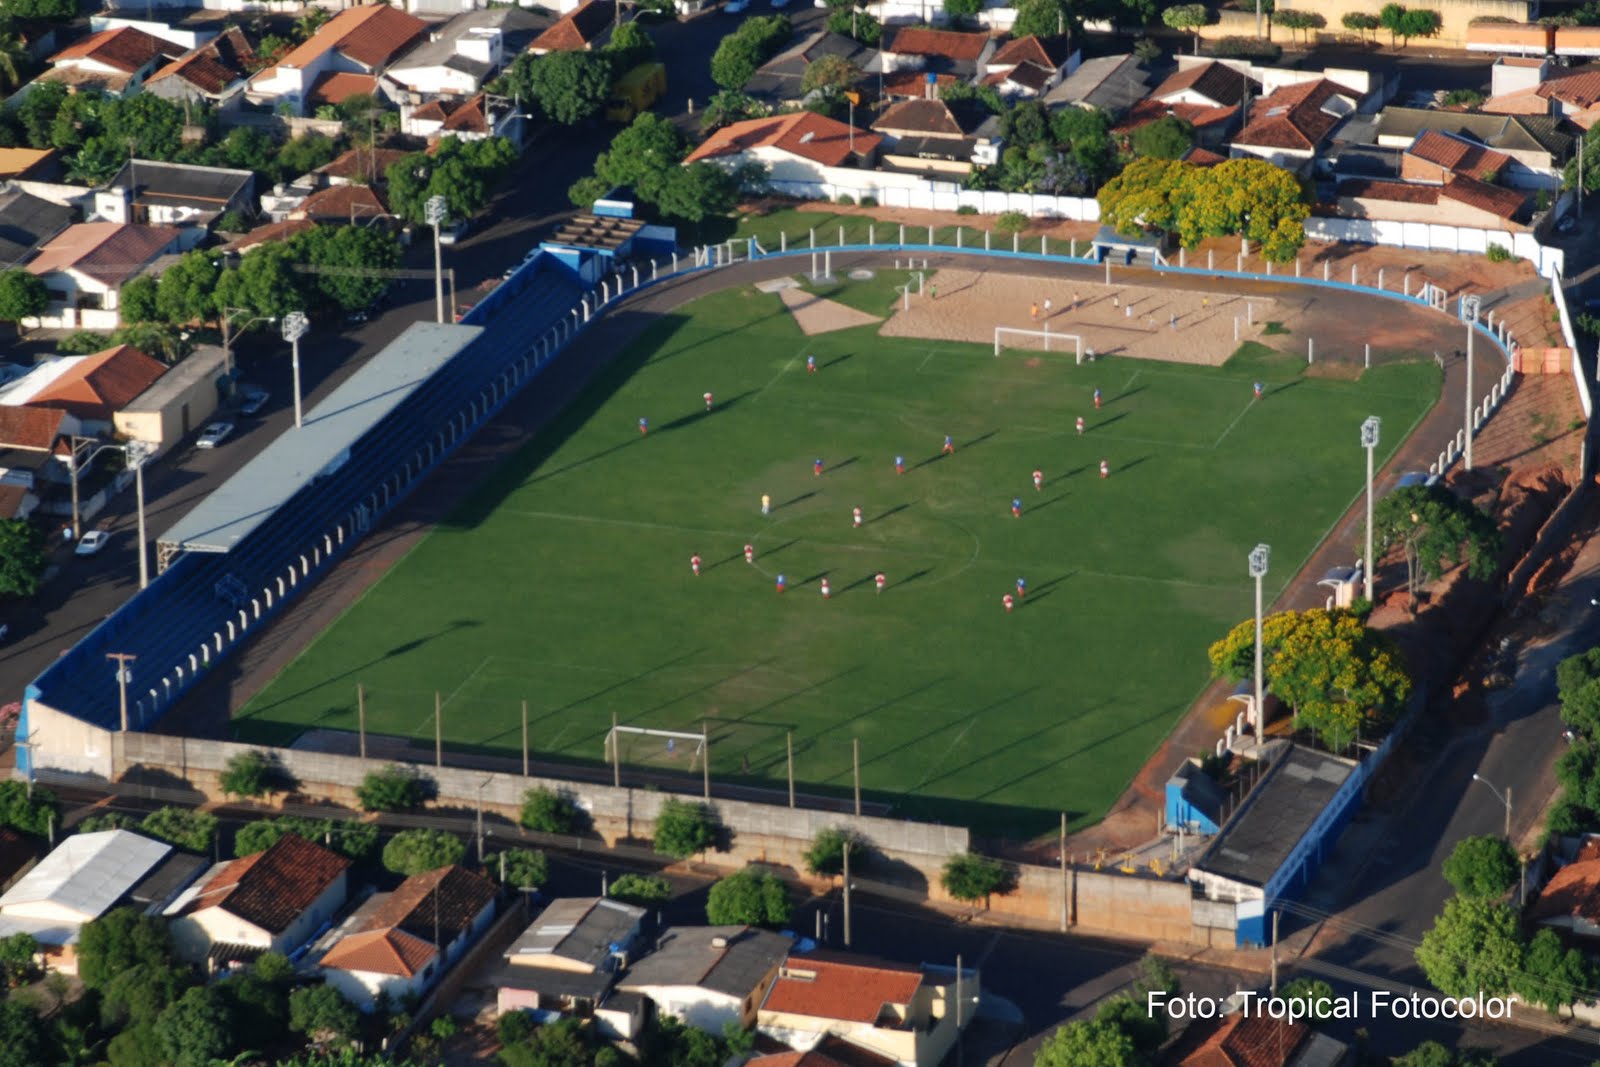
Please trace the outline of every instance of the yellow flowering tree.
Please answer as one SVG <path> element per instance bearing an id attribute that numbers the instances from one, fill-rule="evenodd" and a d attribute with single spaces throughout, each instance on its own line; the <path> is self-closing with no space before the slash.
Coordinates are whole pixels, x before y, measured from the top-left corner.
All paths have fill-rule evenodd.
<path id="1" fill-rule="evenodd" d="M 1388 636 L 1366 626 L 1362 617 L 1348 610 L 1316 610 L 1276 613 L 1263 620 L 1263 655 L 1265 679 L 1271 692 L 1293 709 L 1297 726 L 1304 725 L 1332 752 L 1347 749 L 1367 723 L 1379 724 L 1392 720 L 1410 696 L 1411 684 L 1396 646 Z M 1254 657 L 1254 621 L 1247 618 L 1207 650 L 1214 675 L 1240 681 L 1252 676 Z"/>

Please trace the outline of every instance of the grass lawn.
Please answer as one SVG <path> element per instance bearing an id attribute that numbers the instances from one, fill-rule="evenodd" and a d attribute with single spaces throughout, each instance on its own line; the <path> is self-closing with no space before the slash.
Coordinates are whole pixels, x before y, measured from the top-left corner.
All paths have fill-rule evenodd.
<path id="1" fill-rule="evenodd" d="M 1351 382 L 1301 376 L 1299 360 L 1253 344 L 1222 369 L 1107 359 L 1088 365 L 971 345 L 879 337 L 871 326 L 805 339 L 777 298 L 747 288 L 716 294 L 659 321 L 563 417 L 538 436 L 237 715 L 242 739 L 284 744 L 307 726 L 354 730 L 356 683 L 367 686 L 368 729 L 432 742 L 433 692 L 444 694 L 444 735 L 452 746 L 517 752 L 522 699 L 529 701 L 532 745 L 541 756 L 600 763 L 613 713 L 625 724 L 696 731 L 709 720 L 714 775 L 783 785 L 785 734 L 792 731 L 803 790 L 849 792 L 852 738 L 859 738 L 864 792 L 906 817 L 943 819 L 1020 837 L 1051 828 L 1063 809 L 1076 827 L 1097 820 L 1207 681 L 1205 647 L 1251 609 L 1245 555 L 1260 540 L 1272 544 L 1271 591 L 1287 582 L 1361 488 L 1364 466 L 1356 429 L 1367 414 L 1383 416 L 1387 456 L 1437 397 L 1440 373 L 1431 362 L 1382 366 Z M 630 759 L 687 770 L 688 755 L 652 740 L 629 749 Z M 1008 616 L 1001 600 L 1023 576 L 1028 596 Z M 882 306 L 881 278 L 859 303 Z M 1266 399 L 1252 403 L 1251 380 L 1269 382 Z M 958 445 L 953 457 L 939 454 L 945 433 Z"/>

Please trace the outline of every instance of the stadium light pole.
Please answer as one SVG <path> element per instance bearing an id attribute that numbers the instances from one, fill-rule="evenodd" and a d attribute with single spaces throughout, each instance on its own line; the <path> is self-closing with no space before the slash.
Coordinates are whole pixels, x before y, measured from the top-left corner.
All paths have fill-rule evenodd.
<path id="1" fill-rule="evenodd" d="M 1248 559 L 1249 576 L 1255 581 L 1255 641 L 1254 700 L 1253 715 L 1255 722 L 1257 744 L 1262 743 L 1264 728 L 1264 703 L 1262 631 L 1263 627 L 1263 588 L 1262 581 L 1268 571 L 1270 547 L 1263 543 L 1257 545 L 1250 553 Z"/>
<path id="2" fill-rule="evenodd" d="M 1503 794 L 1490 781 L 1475 772 L 1472 776 L 1474 781 L 1484 784 L 1502 803 L 1505 809 L 1504 822 L 1504 832 L 1507 842 L 1511 842 L 1512 792 L 1511 787 L 1507 787 Z"/>
<path id="3" fill-rule="evenodd" d="M 444 311 L 440 230 L 443 222 L 447 216 L 448 204 L 444 196 L 435 195 L 425 202 L 425 219 L 433 228 L 436 282 L 436 322 L 444 323 Z"/>
<path id="4" fill-rule="evenodd" d="M 1461 308 L 1463 316 L 1467 321 L 1466 382 L 1464 436 L 1464 466 L 1467 471 L 1473 470 L 1473 420 L 1475 403 L 1473 382 L 1474 340 L 1481 304 L 1480 298 L 1474 294 L 1461 297 Z"/>
<path id="5" fill-rule="evenodd" d="M 1369 416 L 1360 426 L 1360 442 L 1366 453 L 1366 514 L 1365 553 L 1363 571 L 1365 600 L 1371 602 L 1373 598 L 1374 541 L 1373 524 L 1374 502 L 1374 454 L 1380 438 L 1381 419 L 1376 416 Z"/>
<path id="6" fill-rule="evenodd" d="M 292 311 L 285 316 L 282 323 L 282 338 L 291 344 L 295 425 L 298 429 L 303 425 L 302 400 L 299 355 L 299 340 L 309 329 L 308 319 L 302 311 Z"/>

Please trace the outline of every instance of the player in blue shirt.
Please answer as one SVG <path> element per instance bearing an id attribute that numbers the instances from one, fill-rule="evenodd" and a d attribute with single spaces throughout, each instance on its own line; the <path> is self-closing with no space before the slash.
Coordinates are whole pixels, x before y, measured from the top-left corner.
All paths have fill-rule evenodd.
<path id="1" fill-rule="evenodd" d="M 903 456 L 897 455 L 895 458 L 895 467 L 897 474 L 903 475 L 905 471 L 905 462 Z"/>
<path id="2" fill-rule="evenodd" d="M 1020 498 L 1014 498 L 1011 507 L 1014 517 L 1020 518 L 1022 510 L 1022 502 Z"/>
<path id="3" fill-rule="evenodd" d="M 1020 577 L 1016 579 L 1017 597 L 1020 599 L 1025 597 L 1026 593 L 1026 582 L 1024 578 Z"/>
<path id="4" fill-rule="evenodd" d="M 638 421 L 638 428 L 641 436 L 646 436 L 648 429 L 648 419 L 641 417 Z"/>
<path id="5" fill-rule="evenodd" d="M 948 434 L 944 436 L 942 448 L 942 454 L 954 454 L 955 448 L 952 437 Z"/>
<path id="6" fill-rule="evenodd" d="M 814 475 L 819 477 L 823 472 L 824 464 L 822 458 L 816 458 L 813 465 L 814 469 Z"/>

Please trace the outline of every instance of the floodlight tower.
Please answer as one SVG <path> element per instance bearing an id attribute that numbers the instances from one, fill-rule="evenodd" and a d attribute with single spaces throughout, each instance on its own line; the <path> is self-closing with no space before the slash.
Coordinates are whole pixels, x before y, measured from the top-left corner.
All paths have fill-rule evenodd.
<path id="1" fill-rule="evenodd" d="M 1364 596 L 1370 603 L 1373 598 L 1374 542 L 1373 523 L 1374 501 L 1374 453 L 1379 442 L 1381 422 L 1378 416 L 1369 416 L 1360 426 L 1360 442 L 1366 453 L 1366 514 L 1365 555 L 1363 563 Z"/>
<path id="2" fill-rule="evenodd" d="M 436 277 L 436 322 L 444 323 L 444 308 L 442 274 L 442 258 L 440 236 L 440 229 L 448 214 L 448 203 L 443 195 L 434 195 L 425 202 L 425 219 L 433 229 Z"/>
<path id="3" fill-rule="evenodd" d="M 300 311 L 294 311 L 285 315 L 282 324 L 282 337 L 291 344 L 295 425 L 298 429 L 303 425 L 301 384 L 299 354 L 299 339 L 310 329 L 306 315 Z"/>
<path id="4" fill-rule="evenodd" d="M 1257 545 L 1250 553 L 1248 559 L 1248 573 L 1255 583 L 1255 653 L 1253 717 L 1257 744 L 1263 743 L 1264 734 L 1263 625 L 1263 579 L 1268 572 L 1270 548 L 1266 543 Z"/>

